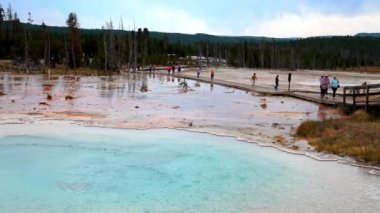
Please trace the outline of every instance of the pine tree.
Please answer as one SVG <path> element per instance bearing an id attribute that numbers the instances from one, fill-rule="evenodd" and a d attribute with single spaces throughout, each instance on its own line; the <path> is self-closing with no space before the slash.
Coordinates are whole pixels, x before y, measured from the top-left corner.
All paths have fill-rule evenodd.
<path id="1" fill-rule="evenodd" d="M 3 24 L 5 17 L 5 13 L 3 8 L 1 4 L 0 5 L 0 41 L 2 41 L 3 29 Z M 1 55 L 1 51 L 0 53 Z"/>
<path id="2" fill-rule="evenodd" d="M 80 66 L 81 58 L 81 43 L 80 45 L 81 40 L 80 35 L 79 24 L 76 13 L 70 13 L 66 22 L 68 29 L 67 36 L 68 38 L 67 45 L 69 45 L 67 48 L 69 52 L 70 52 L 68 62 L 69 60 L 69 66 L 71 69 L 75 69 Z"/>

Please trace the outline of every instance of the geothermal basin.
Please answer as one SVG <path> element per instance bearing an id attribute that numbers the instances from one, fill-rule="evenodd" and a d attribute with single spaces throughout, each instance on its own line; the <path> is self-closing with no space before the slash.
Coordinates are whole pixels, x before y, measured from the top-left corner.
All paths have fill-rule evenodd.
<path id="1" fill-rule="evenodd" d="M 232 138 L 170 129 L 132 130 L 85 127 L 64 123 L 52 123 L 26 124 L 22 125 L 16 124 L 3 125 L 0 140 L 0 189 L 0 212 L 253 212 L 303 212 L 307 209 L 312 212 L 377 212 L 380 208 L 380 181 L 379 176 L 370 175 L 363 169 L 333 162 L 322 162 L 300 155 L 292 155 L 275 149 L 242 142 Z"/>
<path id="2" fill-rule="evenodd" d="M 298 141 L 292 137 L 294 130 L 302 121 L 310 119 L 315 120 L 341 116 L 336 110 L 292 98 L 267 96 L 204 83 L 197 86 L 197 82 L 164 75 L 131 74 L 109 77 L 94 77 L 66 78 L 62 76 L 14 75 L 5 73 L 0 75 L 0 114 L 0 212 L 250 212 L 376 212 L 380 210 L 380 176 L 371 175 L 368 169 L 341 164 L 336 161 L 319 161 L 306 156 L 319 156 L 303 141 Z M 187 90 L 179 87 L 179 83 L 186 81 L 189 86 Z M 274 138 L 282 136 L 282 144 L 277 144 Z M 284 149 L 289 152 L 279 151 L 273 147 Z M 330 160 L 329 155 L 321 158 Z"/>

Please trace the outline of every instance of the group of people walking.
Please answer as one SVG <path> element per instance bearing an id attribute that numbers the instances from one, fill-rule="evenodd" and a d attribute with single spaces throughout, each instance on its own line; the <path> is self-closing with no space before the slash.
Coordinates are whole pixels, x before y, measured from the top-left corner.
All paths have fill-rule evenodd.
<path id="1" fill-rule="evenodd" d="M 332 96 L 335 100 L 336 94 L 336 93 L 340 85 L 339 81 L 335 75 L 331 81 L 330 80 L 328 76 L 321 76 L 319 80 L 320 84 L 320 94 L 321 98 L 327 98 L 327 96 L 329 88 L 331 88 L 332 92 Z M 274 89 L 277 91 L 279 87 L 279 80 L 280 82 L 279 75 L 278 76 L 277 74 L 274 80 Z M 253 73 L 252 77 L 251 75 L 252 86 L 255 86 L 258 79 L 256 73 Z M 196 69 L 197 77 L 198 78 L 200 77 L 201 71 L 201 67 L 198 66 Z M 211 69 L 210 74 L 211 80 L 215 79 L 214 78 L 215 73 L 214 69 Z"/>
<path id="2" fill-rule="evenodd" d="M 174 73 L 175 75 L 176 66 L 173 64 L 169 64 L 167 67 L 168 74 L 170 75 L 171 71 L 173 75 Z M 177 72 L 180 73 L 182 69 L 181 65 L 177 65 Z"/>
<path id="3" fill-rule="evenodd" d="M 328 89 L 331 88 L 333 92 L 332 97 L 335 98 L 337 89 L 341 86 L 340 85 L 339 81 L 335 75 L 331 81 L 330 80 L 328 76 L 321 76 L 320 79 L 320 96 L 322 99 L 325 98 L 327 99 Z"/>
<path id="4" fill-rule="evenodd" d="M 330 80 L 328 76 L 321 76 L 320 80 L 319 78 L 320 84 L 320 92 L 321 98 L 327 98 L 326 96 L 328 93 L 328 89 L 331 88 L 333 92 L 332 95 L 333 98 L 335 98 L 337 89 L 341 86 L 340 85 L 339 81 L 335 75 L 331 81 Z M 277 92 L 279 85 L 279 75 L 276 75 L 274 83 L 274 88 Z M 252 78 L 251 76 L 252 86 L 255 86 L 255 82 L 256 82 L 258 78 L 256 74 L 257 73 L 253 73 Z"/>

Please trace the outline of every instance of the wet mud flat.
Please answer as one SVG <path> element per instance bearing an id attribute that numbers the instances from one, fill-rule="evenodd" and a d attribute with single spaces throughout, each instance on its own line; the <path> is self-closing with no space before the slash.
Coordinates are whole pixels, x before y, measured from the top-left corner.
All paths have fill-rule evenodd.
<path id="1" fill-rule="evenodd" d="M 257 94 L 206 83 L 202 83 L 166 75 L 137 73 L 106 77 L 75 77 L 32 75 L 15 75 L 4 73 L 0 75 L 0 124 L 21 123 L 31 123 L 40 121 L 63 120 L 71 121 L 88 126 L 95 126 L 115 128 L 145 129 L 154 128 L 175 128 L 226 136 L 232 136 L 242 140 L 253 142 L 267 146 L 276 146 L 295 153 L 308 153 L 318 158 L 318 154 L 314 153 L 305 141 L 296 141 L 292 136 L 295 129 L 302 121 L 310 119 L 314 120 L 340 116 L 336 110 L 319 105 L 292 98 L 264 96 Z M 328 159 L 332 156 L 319 156 Z"/>

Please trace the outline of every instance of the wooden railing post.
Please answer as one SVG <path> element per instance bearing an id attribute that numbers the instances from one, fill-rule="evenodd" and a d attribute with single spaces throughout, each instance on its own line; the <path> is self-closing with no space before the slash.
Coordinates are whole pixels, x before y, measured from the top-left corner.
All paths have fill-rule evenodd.
<path id="1" fill-rule="evenodd" d="M 343 106 L 353 108 L 351 109 L 356 110 L 356 106 L 357 107 L 365 108 L 368 112 L 372 104 L 372 103 L 377 106 L 380 106 L 380 101 L 377 101 L 371 102 L 371 97 L 378 97 L 380 94 L 380 84 L 372 84 L 372 85 L 350 86 L 343 87 Z M 352 98 L 352 102 L 351 104 L 351 100 L 347 100 L 347 98 Z"/>
<path id="2" fill-rule="evenodd" d="M 368 111 L 369 103 L 369 89 L 370 89 L 368 85 L 366 87 L 366 99 L 365 110 Z"/>
<path id="3" fill-rule="evenodd" d="M 345 109 L 346 107 L 346 87 L 344 87 L 343 90 L 343 105 Z"/>
<path id="4" fill-rule="evenodd" d="M 356 106 L 356 88 L 354 88 L 353 91 L 353 97 L 352 95 L 353 101 L 353 109 L 355 112 Z"/>

